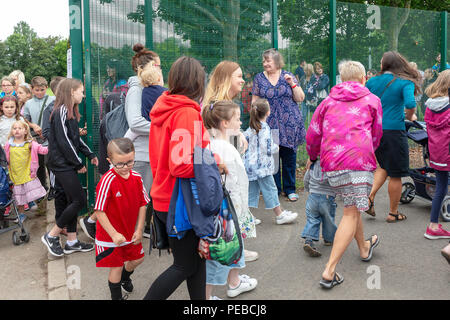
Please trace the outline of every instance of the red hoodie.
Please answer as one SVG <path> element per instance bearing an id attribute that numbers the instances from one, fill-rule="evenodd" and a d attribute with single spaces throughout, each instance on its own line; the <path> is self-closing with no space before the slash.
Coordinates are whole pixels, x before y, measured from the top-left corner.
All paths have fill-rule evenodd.
<path id="1" fill-rule="evenodd" d="M 151 123 L 149 142 L 149 155 L 153 178 L 153 182 L 151 190 L 151 194 L 154 209 L 161 212 L 168 212 L 171 197 L 174 185 L 177 177 L 184 178 L 194 178 L 193 159 L 193 151 L 195 143 L 201 140 L 203 149 L 209 145 L 209 134 L 203 124 L 200 106 L 192 100 L 182 95 L 171 95 L 167 90 L 159 97 L 150 113 Z"/>

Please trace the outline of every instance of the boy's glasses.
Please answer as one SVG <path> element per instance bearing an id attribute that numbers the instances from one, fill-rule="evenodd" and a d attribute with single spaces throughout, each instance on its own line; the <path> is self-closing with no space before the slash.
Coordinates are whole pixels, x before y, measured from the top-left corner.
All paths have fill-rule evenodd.
<path id="1" fill-rule="evenodd" d="M 116 164 L 112 163 L 115 168 L 120 169 L 124 168 L 125 166 L 129 167 L 133 167 L 136 161 L 135 160 L 131 160 L 133 161 L 130 161 L 126 163 L 118 163 Z"/>

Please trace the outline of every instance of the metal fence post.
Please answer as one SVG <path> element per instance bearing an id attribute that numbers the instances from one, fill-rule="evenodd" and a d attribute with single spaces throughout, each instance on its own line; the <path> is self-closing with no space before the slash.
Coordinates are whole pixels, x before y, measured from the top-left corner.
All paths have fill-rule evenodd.
<path id="1" fill-rule="evenodd" d="M 152 17 L 153 15 L 152 0 L 145 0 L 145 13 L 144 13 L 145 31 L 146 47 L 151 50 L 153 50 L 153 24 Z"/>
<path id="2" fill-rule="evenodd" d="M 72 68 L 72 78 L 83 80 L 83 59 L 82 36 L 82 27 L 81 0 L 69 0 L 70 41 L 71 54 Z"/>
<path id="3" fill-rule="evenodd" d="M 89 0 L 83 0 L 83 22 L 84 42 L 85 74 L 85 82 L 86 117 L 87 131 L 86 142 L 90 149 L 93 150 L 93 119 L 92 96 L 91 60 L 91 53 L 90 30 L 90 7 Z M 95 192 L 94 169 L 93 165 L 88 161 L 86 165 L 87 169 L 88 204 L 88 206 L 94 206 L 95 202 Z"/>
<path id="4" fill-rule="evenodd" d="M 447 11 L 443 11 L 442 13 L 441 11 L 441 54 L 440 71 L 442 71 L 446 70 L 447 66 L 447 55 L 448 45 L 447 41 L 448 37 L 448 22 L 447 24 L 448 15 Z"/>
<path id="5" fill-rule="evenodd" d="M 336 78 L 337 72 L 336 67 L 337 63 L 336 50 L 336 9 L 337 5 L 336 0 L 330 0 L 329 6 L 330 12 L 330 31 L 329 29 L 330 35 L 330 78 L 331 76 L 330 83 L 330 88 L 336 85 Z"/>
<path id="6" fill-rule="evenodd" d="M 278 0 L 271 0 L 271 22 L 272 42 L 272 47 L 277 50 L 278 50 L 278 24 L 277 1 Z"/>

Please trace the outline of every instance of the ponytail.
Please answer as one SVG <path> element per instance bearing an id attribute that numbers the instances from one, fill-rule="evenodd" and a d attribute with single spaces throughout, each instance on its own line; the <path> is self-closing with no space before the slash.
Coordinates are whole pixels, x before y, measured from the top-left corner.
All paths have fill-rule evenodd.
<path id="1" fill-rule="evenodd" d="M 258 134 L 262 127 L 261 125 L 261 121 L 266 115 L 270 110 L 270 106 L 267 100 L 265 99 L 259 99 L 252 103 L 252 105 L 250 111 L 250 120 L 249 124 L 250 128 L 254 129 L 256 132 Z"/>

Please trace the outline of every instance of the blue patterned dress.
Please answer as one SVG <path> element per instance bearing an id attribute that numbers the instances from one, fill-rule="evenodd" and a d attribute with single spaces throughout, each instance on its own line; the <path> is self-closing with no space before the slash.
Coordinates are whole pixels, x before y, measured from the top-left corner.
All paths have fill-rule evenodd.
<path id="1" fill-rule="evenodd" d="M 293 99 L 293 93 L 291 87 L 284 78 L 285 74 L 290 74 L 297 85 L 297 80 L 292 73 L 283 70 L 277 83 L 274 87 L 262 72 L 257 74 L 254 79 L 252 94 L 268 100 L 270 105 L 270 115 L 267 120 L 267 122 L 272 130 L 279 130 L 279 145 L 285 147 L 296 150 L 299 145 L 304 143 L 306 134 L 302 116 L 298 104 Z"/>

